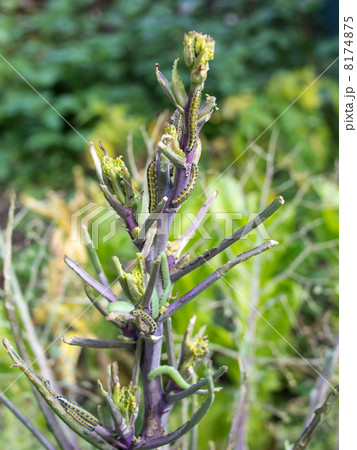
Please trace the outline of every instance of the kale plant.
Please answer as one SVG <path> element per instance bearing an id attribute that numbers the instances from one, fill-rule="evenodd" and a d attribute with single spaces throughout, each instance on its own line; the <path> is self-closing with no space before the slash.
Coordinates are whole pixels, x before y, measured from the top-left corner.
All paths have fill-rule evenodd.
<path id="1" fill-rule="evenodd" d="M 154 449 L 173 443 L 194 429 L 212 405 L 215 391 L 214 382 L 228 370 L 226 366 L 213 369 L 208 354 L 209 347 L 207 339 L 202 333 L 194 334 L 195 316 L 190 319 L 181 344 L 180 353 L 176 354 L 171 322 L 175 313 L 240 263 L 278 244 L 270 240 L 237 256 L 220 267 L 190 290 L 177 298 L 172 295 L 175 282 L 189 273 L 196 270 L 260 225 L 283 204 L 283 198 L 277 198 L 262 212 L 240 229 L 194 259 L 187 255 L 181 256 L 181 252 L 199 225 L 216 196 L 216 192 L 210 195 L 187 230 L 172 241 L 168 240 L 175 216 L 193 191 L 199 176 L 199 163 L 202 151 L 199 135 L 203 126 L 210 118 L 216 106 L 216 99 L 208 95 L 202 98 L 210 62 L 214 57 L 214 41 L 210 36 L 190 31 L 184 38 L 183 59 L 190 73 L 190 85 L 188 94 L 178 73 L 178 57 L 174 63 L 170 83 L 156 66 L 156 78 L 174 106 L 174 111 L 169 121 L 164 124 L 162 136 L 156 147 L 154 158 L 147 166 L 147 181 L 142 192 L 137 191 L 123 157 L 111 158 L 100 143 L 101 155 L 91 143 L 90 152 L 95 164 L 101 190 L 137 250 L 136 266 L 130 272 L 124 269 L 118 257 L 112 258 L 118 274 L 117 279 L 110 283 L 104 272 L 100 260 L 85 229 L 86 242 L 97 277 L 93 278 L 69 256 L 65 258 L 66 264 L 84 280 L 86 293 L 91 302 L 108 321 L 120 331 L 119 338 L 113 341 L 72 337 L 64 343 L 85 347 L 134 349 L 135 357 L 130 385 L 120 385 L 117 362 L 110 365 L 108 384 L 98 383 L 105 407 L 99 406 L 96 416 L 63 396 L 42 356 L 39 362 L 40 375 L 35 374 L 20 324 L 16 316 L 9 283 L 11 259 L 11 239 L 13 206 L 10 213 L 7 237 L 8 251 L 5 260 L 5 303 L 17 350 L 4 338 L 3 343 L 14 362 L 28 377 L 58 446 L 63 449 L 78 448 L 74 434 L 59 422 L 58 418 L 80 437 L 99 449 Z M 184 399 L 194 399 L 197 395 L 204 398 L 189 420 L 171 432 L 167 431 L 168 418 L 175 405 Z M 33 433 L 45 448 L 54 449 L 53 444 L 3 395 L 2 400 Z M 202 363 L 206 368 L 206 377 L 199 379 L 196 372 Z M 121 299 L 111 289 L 118 280 L 122 289 Z M 107 307 L 98 302 L 99 297 L 107 300 Z M 163 344 L 166 353 L 163 359 Z"/>

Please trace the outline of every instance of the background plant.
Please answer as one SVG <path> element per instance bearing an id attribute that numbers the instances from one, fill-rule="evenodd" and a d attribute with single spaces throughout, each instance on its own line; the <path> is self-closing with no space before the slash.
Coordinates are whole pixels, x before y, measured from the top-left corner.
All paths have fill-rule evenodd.
<path id="1" fill-rule="evenodd" d="M 74 3 L 66 1 L 42 1 L 18 2 L 14 0 L 4 0 L 0 7 L 2 55 L 33 84 L 58 111 L 88 139 L 100 137 L 108 150 L 114 147 L 123 154 L 127 134 L 152 121 L 156 114 L 168 106 L 150 73 L 159 56 L 162 70 L 170 70 L 171 56 L 182 35 L 199 24 L 202 32 L 216 36 L 217 46 L 216 68 L 209 81 L 211 95 L 220 99 L 220 107 L 224 98 L 251 90 L 254 99 L 262 99 L 262 89 L 270 78 L 279 71 L 293 71 L 310 66 L 318 75 L 333 61 L 337 51 L 337 40 L 331 37 L 337 33 L 335 5 L 330 1 L 290 1 L 288 6 L 277 0 L 258 3 L 251 1 L 224 2 L 218 1 L 207 2 L 199 0 L 194 2 L 160 0 L 153 4 L 146 0 L 139 0 L 129 5 L 126 1 L 104 2 L 81 0 Z M 26 183 L 28 189 L 45 185 L 57 188 L 74 187 L 71 178 L 63 179 L 56 169 L 61 165 L 64 172 L 69 173 L 74 163 L 83 162 L 83 141 L 4 63 L 0 81 L 6 88 L 1 91 L 0 113 L 2 118 L 1 130 L 3 149 L 12 149 L 11 153 L 3 150 L 0 178 L 4 184 L 10 179 L 20 188 Z M 231 135 L 235 128 L 225 121 L 225 126 L 205 129 L 207 133 L 223 136 Z M 243 115 L 252 126 L 261 126 L 267 114 L 259 108 L 259 115 Z M 246 123 L 238 129 L 245 140 L 252 130 L 245 130 Z M 334 127 L 333 112 L 326 111 L 330 126 Z M 289 102 L 293 101 L 295 92 L 285 90 Z M 229 152 L 222 162 L 222 168 L 232 159 Z M 332 67 L 328 75 L 337 76 L 337 68 Z M 137 152 L 140 148 L 140 139 L 135 135 Z M 301 80 L 297 88 L 300 93 L 304 85 Z M 326 92 L 323 100 L 328 102 L 330 95 Z M 313 78 L 313 74 L 305 78 L 310 82 Z"/>

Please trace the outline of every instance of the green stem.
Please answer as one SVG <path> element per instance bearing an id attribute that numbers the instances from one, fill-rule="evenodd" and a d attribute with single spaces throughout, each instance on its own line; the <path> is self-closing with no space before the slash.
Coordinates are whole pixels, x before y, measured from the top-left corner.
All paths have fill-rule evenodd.
<path id="1" fill-rule="evenodd" d="M 175 351 L 173 338 L 172 327 L 172 323 L 171 318 L 168 318 L 163 324 L 163 329 L 165 340 L 166 346 L 166 350 L 168 361 L 169 366 L 171 366 L 175 368 L 177 367 L 175 355 Z"/>
<path id="2" fill-rule="evenodd" d="M 156 258 L 152 265 L 151 270 L 150 277 L 144 294 L 141 303 L 143 309 L 148 308 L 151 300 L 156 300 L 156 302 L 152 302 L 152 315 L 155 320 L 158 315 L 158 311 L 159 307 L 158 300 L 157 296 L 153 298 L 153 294 L 159 271 L 160 267 L 160 259 Z"/>
<path id="3" fill-rule="evenodd" d="M 209 383 L 209 377 L 207 377 L 200 380 L 196 383 L 192 385 L 184 391 L 179 393 L 171 394 L 166 397 L 167 401 L 171 403 L 174 402 L 181 400 L 195 393 L 205 386 Z M 212 374 L 212 378 L 214 381 L 221 377 L 223 375 L 228 371 L 228 367 L 226 366 L 222 366 L 222 367 Z"/>
<path id="4" fill-rule="evenodd" d="M 110 285 L 107 278 L 105 274 L 97 253 L 96 249 L 95 249 L 91 238 L 89 234 L 88 229 L 84 224 L 82 227 L 84 238 L 84 243 L 86 246 L 87 252 L 97 276 L 100 282 L 108 289 Z"/>

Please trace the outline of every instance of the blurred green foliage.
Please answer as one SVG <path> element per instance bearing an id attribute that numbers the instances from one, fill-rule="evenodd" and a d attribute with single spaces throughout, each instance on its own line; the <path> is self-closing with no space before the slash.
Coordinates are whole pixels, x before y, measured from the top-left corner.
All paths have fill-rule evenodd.
<path id="1" fill-rule="evenodd" d="M 120 121 L 113 121 L 114 129 L 101 137 L 110 140 L 112 133 L 117 133 L 117 150 L 122 153 L 128 128 L 136 128 L 145 121 L 149 122 L 168 104 L 155 79 L 154 64 L 159 61 L 162 71 L 169 71 L 184 32 L 196 28 L 213 36 L 216 41 L 216 55 L 207 86 L 209 93 L 218 97 L 219 105 L 228 94 L 238 95 L 248 89 L 255 89 L 260 93 L 270 77 L 281 68 L 292 69 L 312 64 L 317 75 L 330 64 L 337 50 L 337 42 L 329 37 L 327 23 L 321 16 L 322 0 L 305 1 L 293 0 L 288 3 L 278 0 L 260 2 L 248 1 L 158 0 L 112 1 L 78 0 L 74 2 L 62 0 L 33 0 L 29 1 L 3 0 L 0 5 L 1 53 L 17 71 L 45 97 L 87 140 L 91 140 L 98 123 L 107 121 L 110 107 L 125 110 L 128 127 Z M 83 150 L 86 144 L 5 62 L 1 60 L 0 82 L 1 86 L 0 101 L 2 156 L 0 171 L 0 182 L 4 185 L 13 184 L 18 188 L 48 186 L 66 188 L 71 186 L 70 170 L 73 164 L 83 160 Z M 263 110 L 258 110 L 264 124 L 268 118 Z"/>
<path id="2" fill-rule="evenodd" d="M 159 61 L 162 72 L 168 73 L 184 33 L 191 29 L 211 34 L 216 42 L 216 54 L 206 85 L 208 93 L 217 97 L 219 109 L 204 130 L 200 185 L 181 209 L 183 224 L 191 223 L 185 212 L 196 213 L 206 196 L 198 197 L 205 189 L 220 191 L 205 225 L 212 239 L 206 242 L 198 232 L 189 247 L 193 256 L 216 244 L 228 234 L 219 218 L 222 212 L 242 213 L 234 222 L 235 230 L 278 195 L 283 195 L 287 203 L 265 225 L 268 236 L 281 242 L 278 247 L 239 266 L 220 281 L 174 316 L 174 327 L 178 337 L 184 333 L 189 315 L 197 314 L 197 329 L 205 324 L 216 365 L 226 364 L 231 368 L 221 383 L 225 389 L 217 394 L 215 403 L 199 428 L 199 449 L 225 448 L 241 383 L 241 368 L 236 359 L 253 355 L 250 397 L 251 412 L 248 424 L 248 442 L 251 449 L 283 449 L 285 441 L 293 442 L 301 431 L 317 375 L 308 365 L 304 364 L 282 336 L 320 371 L 337 334 L 337 278 L 338 196 L 337 192 L 338 100 L 337 65 L 313 82 L 337 56 L 337 39 L 331 35 L 331 2 L 290 0 L 250 1 L 108 1 L 26 1 L 2 0 L 0 7 L 0 37 L 3 56 L 88 140 L 101 140 L 115 154 L 125 153 L 127 133 L 134 132 L 135 155 L 140 168 L 144 147 L 138 131 L 140 126 L 150 124 L 168 104 L 155 79 L 154 64 Z M 76 162 L 88 167 L 85 151 L 87 144 L 1 60 L 0 83 L 1 147 L 0 183 L 42 196 L 43 188 L 73 189 L 72 168 Z M 260 235 L 253 232 L 247 240 L 243 240 L 176 285 L 179 295 L 189 289 L 234 255 L 254 246 Z M 98 374 L 118 354 L 85 350 L 78 362 L 78 384 L 91 389 Z M 129 249 L 126 233 L 119 233 L 98 249 L 109 278 L 115 275 L 110 256 L 117 254 L 129 263 L 136 255 Z M 336 410 L 320 428 L 310 446 L 313 450 L 336 449 Z M 15 247 L 15 267 L 23 284 L 29 281 L 38 242 L 24 239 L 24 245 L 36 250 L 32 253 Z M 258 285 L 257 309 L 278 332 L 257 316 L 253 347 L 247 337 L 247 326 Z M 16 426 L 6 412 L 6 445 L 24 449 L 29 447 L 7 430 Z M 115 330 L 99 319 L 92 331 L 103 338 L 115 337 Z M 9 395 L 26 408 L 29 402 L 22 394 L 26 382 L 9 389 Z M 9 384 L 14 377 L 1 350 L 2 385 Z M 130 374 L 131 358 L 120 353 L 124 378 Z M 46 281 L 35 291 L 42 302 L 46 301 Z M 170 425 L 183 423 L 178 410 L 172 417 Z M 10 336 L 5 322 L 1 320 L 1 335 Z M 268 162 L 272 164 L 270 180 L 266 186 Z M 54 345 L 49 355 L 54 359 L 58 356 Z M 109 222 L 101 230 L 104 236 L 110 229 Z M 42 277 L 46 280 L 46 264 L 43 260 Z M 331 376 L 331 383 L 336 382 L 336 370 Z M 59 329 L 68 322 L 61 317 Z M 30 220 L 26 218 L 23 234 Z M 217 179 L 234 160 L 233 165 Z M 278 118 L 274 126 L 262 134 Z M 79 287 L 74 294 L 82 295 Z"/>

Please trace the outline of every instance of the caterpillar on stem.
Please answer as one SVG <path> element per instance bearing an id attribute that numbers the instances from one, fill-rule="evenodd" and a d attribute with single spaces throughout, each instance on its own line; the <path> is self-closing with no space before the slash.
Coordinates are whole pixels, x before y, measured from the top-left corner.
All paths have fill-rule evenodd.
<path id="1" fill-rule="evenodd" d="M 183 118 L 181 113 L 177 110 L 176 110 L 172 117 L 173 123 L 175 128 L 177 132 L 177 138 L 180 144 L 181 144 L 183 131 Z"/>
<path id="2" fill-rule="evenodd" d="M 201 90 L 197 89 L 194 93 L 191 102 L 188 115 L 188 132 L 189 136 L 188 143 L 184 151 L 187 154 L 191 152 L 196 145 L 197 137 L 197 115 L 201 97 Z"/>
<path id="3" fill-rule="evenodd" d="M 75 420 L 82 425 L 93 431 L 95 426 L 99 425 L 99 420 L 94 416 L 84 409 L 75 403 L 70 401 L 62 396 L 56 396 L 56 398 L 61 404 L 66 411 L 68 415 L 69 415 Z"/>
<path id="4" fill-rule="evenodd" d="M 147 179 L 149 194 L 149 213 L 154 212 L 152 211 L 156 209 L 158 202 L 158 187 L 157 182 L 156 163 L 157 162 L 153 161 L 149 164 L 147 171 Z"/>
<path id="5" fill-rule="evenodd" d="M 198 177 L 199 170 L 197 165 L 193 163 L 192 163 L 191 167 L 190 178 L 188 183 L 186 187 L 180 194 L 177 198 L 172 201 L 173 206 L 178 206 L 182 204 L 190 195 L 194 189 L 196 185 Z"/>
<path id="6" fill-rule="evenodd" d="M 73 410 L 66 410 L 67 414 L 73 418 L 78 423 L 91 431 L 94 431 L 94 426 L 99 425 L 97 424 L 93 425 L 82 417 L 82 416 L 78 414 Z"/>
<path id="7" fill-rule="evenodd" d="M 50 394 L 54 397 L 56 397 L 56 396 L 55 392 L 51 389 L 50 381 L 49 380 L 45 380 L 43 383 L 43 384 Z"/>
<path id="8" fill-rule="evenodd" d="M 156 332 L 157 328 L 157 324 L 153 318 L 147 313 L 144 311 L 140 309 L 136 309 L 131 312 L 132 315 L 136 317 L 140 317 L 145 321 L 146 321 L 150 328 L 148 334 L 152 335 Z"/>

